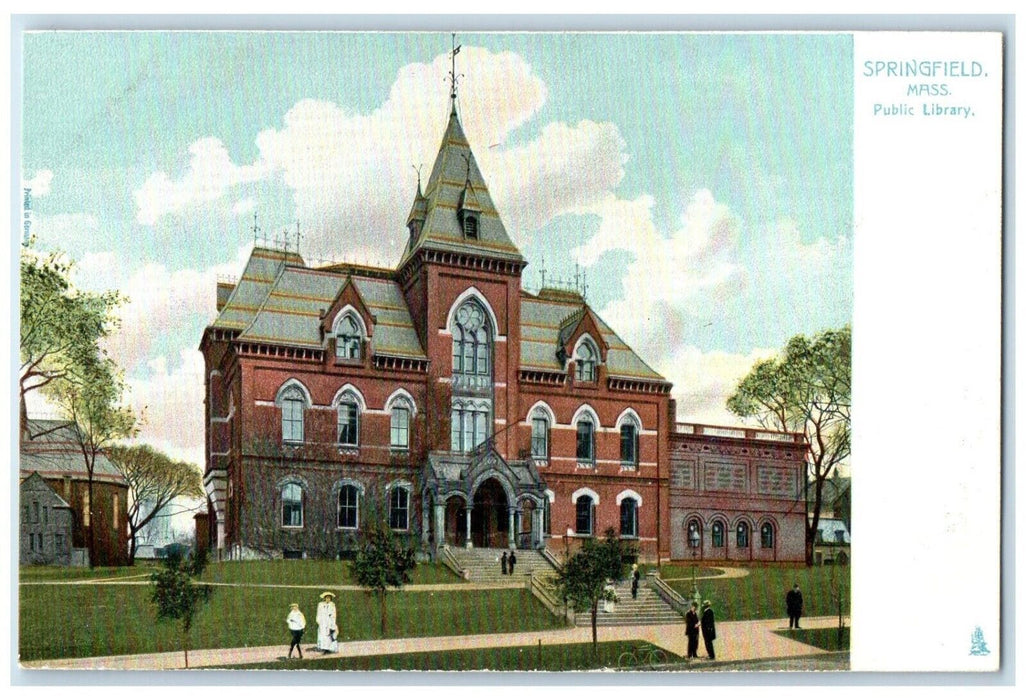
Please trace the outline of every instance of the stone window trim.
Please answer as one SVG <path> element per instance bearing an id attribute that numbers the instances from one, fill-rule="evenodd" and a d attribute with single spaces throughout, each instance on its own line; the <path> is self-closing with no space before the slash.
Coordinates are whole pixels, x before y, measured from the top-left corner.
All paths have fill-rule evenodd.
<path id="1" fill-rule="evenodd" d="M 304 483 L 297 478 L 286 478 L 279 483 L 278 491 L 280 503 L 280 527 L 285 530 L 300 530 L 304 529 L 305 511 L 304 505 L 306 492 Z M 298 524 L 292 524 L 293 517 L 298 507 Z M 286 524 L 287 520 L 291 523 Z"/>
<path id="2" fill-rule="evenodd" d="M 598 379 L 598 368 L 601 363 L 601 357 L 598 346 L 588 333 L 584 333 L 576 342 L 572 356 L 574 363 L 574 378 L 576 383 L 596 384 Z"/>
<path id="3" fill-rule="evenodd" d="M 639 515 L 640 507 L 640 499 L 632 491 L 630 496 L 622 493 L 617 498 L 617 502 L 620 508 L 620 537 L 624 539 L 638 539 L 640 519 Z"/>
<path id="4" fill-rule="evenodd" d="M 581 494 L 578 498 L 574 499 L 575 511 L 575 536 L 580 537 L 593 537 L 596 529 L 596 508 L 598 501 L 587 494 Z"/>
<path id="5" fill-rule="evenodd" d="M 489 439 L 492 433 L 491 404 L 489 400 L 481 399 L 461 398 L 453 398 L 450 414 L 450 447 L 453 452 L 471 452 Z"/>
<path id="6" fill-rule="evenodd" d="M 362 364 L 365 342 L 368 337 L 367 326 L 359 312 L 351 304 L 347 304 L 338 313 L 333 322 L 331 334 L 335 341 L 335 358 L 337 363 L 350 364 Z"/>
<path id="7" fill-rule="evenodd" d="M 449 324 L 452 340 L 452 371 L 454 376 L 492 377 L 492 349 L 494 332 L 489 311 L 478 297 L 472 295 L 459 303 L 451 314 Z"/>
<path id="8" fill-rule="evenodd" d="M 417 412 L 415 403 L 411 394 L 401 387 L 390 395 L 385 404 L 385 411 L 390 415 L 390 450 L 394 453 L 409 453 L 412 434 L 412 424 Z"/>
<path id="9" fill-rule="evenodd" d="M 308 390 L 303 383 L 293 377 L 282 384 L 276 395 L 274 403 L 281 411 L 282 429 L 282 443 L 288 445 L 300 445 L 305 443 L 305 411 L 311 408 L 313 403 Z"/>
<path id="10" fill-rule="evenodd" d="M 337 413 L 336 438 L 336 443 L 341 450 L 358 448 L 360 444 L 361 418 L 363 411 L 360 400 L 353 391 L 347 390 L 339 394 L 333 404 Z"/>

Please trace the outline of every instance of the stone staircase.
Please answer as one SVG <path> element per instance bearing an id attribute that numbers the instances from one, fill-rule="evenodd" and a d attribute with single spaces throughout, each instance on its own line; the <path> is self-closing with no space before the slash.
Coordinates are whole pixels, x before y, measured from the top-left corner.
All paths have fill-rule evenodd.
<path id="1" fill-rule="evenodd" d="M 502 575 L 501 558 L 503 552 L 508 550 L 489 548 L 475 548 L 471 549 L 452 547 L 448 549 L 460 568 L 468 572 L 468 581 L 509 585 L 521 587 L 525 585 L 525 578 L 534 572 L 544 575 L 554 574 L 555 570 L 549 561 L 536 550 L 516 550 L 517 561 L 514 576 Z"/>
<path id="2" fill-rule="evenodd" d="M 605 612 L 603 605 L 600 601 L 596 623 L 600 626 L 622 626 L 660 624 L 684 624 L 683 617 L 656 593 L 643 576 L 639 586 L 637 599 L 632 599 L 629 580 L 615 585 L 617 600 L 613 612 Z M 590 612 L 586 610 L 577 613 L 576 622 L 578 627 L 591 626 Z"/>

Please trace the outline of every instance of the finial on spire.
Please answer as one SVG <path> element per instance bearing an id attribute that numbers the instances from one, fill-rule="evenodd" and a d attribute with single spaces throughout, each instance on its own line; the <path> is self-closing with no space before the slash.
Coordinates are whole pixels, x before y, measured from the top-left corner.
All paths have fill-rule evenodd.
<path id="1" fill-rule="evenodd" d="M 257 212 L 254 211 L 253 218 L 253 226 L 252 228 L 254 245 L 256 245 L 258 239 L 258 235 L 259 229 L 257 222 Z"/>
<path id="2" fill-rule="evenodd" d="M 423 164 L 414 166 L 410 166 L 417 172 L 417 190 L 419 196 L 422 192 L 421 187 L 421 171 Z"/>
<path id="3" fill-rule="evenodd" d="M 296 254 L 300 256 L 300 247 L 301 239 L 300 226 L 300 222 L 297 217 L 296 224 Z"/>
<path id="4" fill-rule="evenodd" d="M 456 113 L 457 86 L 458 80 L 462 76 L 456 73 L 455 62 L 455 57 L 460 51 L 462 45 L 456 45 L 455 40 L 455 34 L 453 31 L 452 36 L 451 65 L 451 70 L 449 74 L 449 78 L 451 86 L 450 93 L 452 115 Z"/>

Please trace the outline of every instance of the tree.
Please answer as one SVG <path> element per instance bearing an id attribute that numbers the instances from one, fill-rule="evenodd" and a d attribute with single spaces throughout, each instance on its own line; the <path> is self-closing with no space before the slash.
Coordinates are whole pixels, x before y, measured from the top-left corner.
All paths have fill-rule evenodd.
<path id="1" fill-rule="evenodd" d="M 132 446 L 118 445 L 107 450 L 107 457 L 125 478 L 129 485 L 130 503 L 128 510 L 129 540 L 129 564 L 133 565 L 137 547 L 137 537 L 139 532 L 157 517 L 169 517 L 176 514 L 168 512 L 171 502 L 178 498 L 200 499 L 204 497 L 201 475 L 195 465 L 181 461 L 176 461 L 148 445 L 136 445 Z"/>
<path id="2" fill-rule="evenodd" d="M 378 521 L 371 525 L 363 537 L 352 565 L 352 571 L 359 585 L 378 595 L 380 606 L 381 637 L 386 635 L 386 595 L 390 587 L 398 590 L 411 581 L 411 572 L 416 566 L 415 549 L 398 536 L 382 522 Z"/>
<path id="3" fill-rule="evenodd" d="M 108 336 L 120 323 L 114 311 L 124 302 L 124 297 L 114 291 L 97 294 L 76 290 L 68 280 L 74 265 L 59 252 L 42 254 L 32 248 L 31 240 L 21 249 L 20 272 L 20 348 L 19 393 L 22 429 L 26 429 L 25 396 L 32 391 L 54 389 L 57 382 L 82 383 L 84 372 L 102 356 L 100 341 Z"/>
<path id="4" fill-rule="evenodd" d="M 622 579 L 629 559 L 633 557 L 635 553 L 633 549 L 618 538 L 614 530 L 610 528 L 605 531 L 605 537 L 603 541 L 585 540 L 583 548 L 570 556 L 557 573 L 556 586 L 559 595 L 577 610 L 590 610 L 591 618 L 593 650 L 597 654 L 597 615 L 599 602 L 606 599 L 606 587 L 608 582 Z"/>
<path id="5" fill-rule="evenodd" d="M 194 579 L 201 575 L 207 564 L 206 550 L 196 549 L 191 557 L 185 560 L 179 552 L 173 552 L 165 561 L 163 569 L 152 574 L 151 579 L 154 585 L 151 599 L 157 606 L 157 620 L 180 621 L 183 647 L 185 658 L 185 667 L 188 668 L 189 635 L 193 620 L 201 605 L 209 599 L 212 590 L 210 586 L 196 583 Z"/>
<path id="6" fill-rule="evenodd" d="M 808 468 L 813 490 L 811 516 L 806 518 L 806 565 L 813 564 L 813 548 L 822 506 L 824 484 L 833 472 L 836 465 L 849 456 L 851 439 L 850 427 L 851 405 L 851 328 L 846 326 L 840 329 L 821 332 L 810 339 L 800 334 L 791 339 L 779 357 L 758 362 L 742 380 L 727 402 L 727 408 L 741 418 L 752 418 L 765 428 L 803 433 L 809 446 Z"/>
<path id="7" fill-rule="evenodd" d="M 76 370 L 76 381 L 62 380 L 51 385 L 47 390 L 68 422 L 68 426 L 81 453 L 86 470 L 89 511 L 88 515 L 87 538 L 90 568 L 95 565 L 95 536 L 93 511 L 95 504 L 93 489 L 97 459 L 118 440 L 134 436 L 137 423 L 133 410 L 120 402 L 125 388 L 119 371 L 110 358 L 96 357 Z"/>

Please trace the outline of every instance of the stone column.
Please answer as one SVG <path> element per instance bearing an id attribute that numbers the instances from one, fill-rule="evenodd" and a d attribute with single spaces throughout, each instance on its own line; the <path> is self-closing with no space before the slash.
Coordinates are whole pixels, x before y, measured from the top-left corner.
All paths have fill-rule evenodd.
<path id="1" fill-rule="evenodd" d="M 422 503 L 422 544 L 425 548 L 429 545 L 430 529 L 430 515 L 427 498 Z M 435 533 L 436 539 L 437 537 L 437 533 Z"/>
<path id="2" fill-rule="evenodd" d="M 471 535 L 471 516 L 472 508 L 468 503 L 468 507 L 466 509 L 466 516 L 465 520 L 466 524 L 466 542 L 465 546 L 469 549 L 473 547 Z"/>
<path id="3" fill-rule="evenodd" d="M 532 512 L 532 541 L 535 547 L 542 545 L 544 541 L 544 536 L 542 531 L 543 525 L 543 518 L 544 512 L 543 507 L 535 507 Z"/>
<path id="4" fill-rule="evenodd" d="M 516 549 L 515 514 L 516 510 L 515 506 L 508 506 L 508 530 L 509 534 L 508 537 L 510 549 Z"/>
<path id="5" fill-rule="evenodd" d="M 445 533 L 445 504 L 434 504 L 435 528 L 435 544 L 436 548 L 440 548 L 446 544 Z"/>

